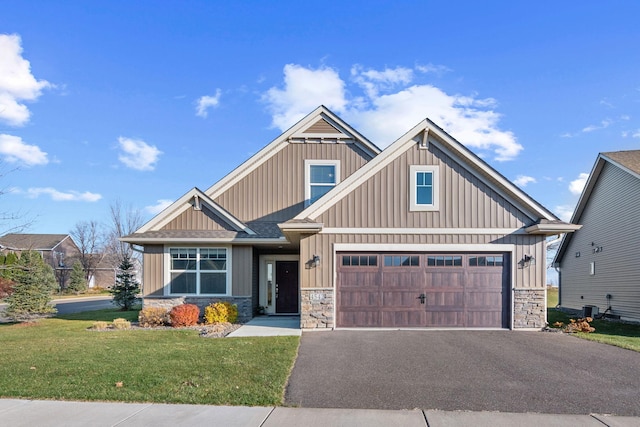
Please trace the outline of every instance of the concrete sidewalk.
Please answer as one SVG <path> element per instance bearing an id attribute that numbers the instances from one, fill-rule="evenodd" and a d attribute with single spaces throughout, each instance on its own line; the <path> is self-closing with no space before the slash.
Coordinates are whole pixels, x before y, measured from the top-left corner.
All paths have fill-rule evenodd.
<path id="1" fill-rule="evenodd" d="M 230 338 L 239 337 L 274 336 L 301 336 L 302 331 L 300 328 L 300 316 L 259 316 L 253 318 L 248 322 L 244 324 L 238 329 L 226 336 Z"/>
<path id="2" fill-rule="evenodd" d="M 484 427 L 537 427 L 541 426 L 560 427 L 578 426 L 585 427 L 636 427 L 640 426 L 640 418 L 599 415 L 578 415 L 526 414 L 487 412 L 456 412 L 409 410 L 328 409 L 273 407 L 248 407 L 130 403 L 48 401 L 0 399 L 0 425 L 16 427 L 49 426 L 192 426 L 198 425 L 236 427 L 273 427 L 324 426 L 374 427 L 378 426 L 429 427 L 465 426 Z"/>

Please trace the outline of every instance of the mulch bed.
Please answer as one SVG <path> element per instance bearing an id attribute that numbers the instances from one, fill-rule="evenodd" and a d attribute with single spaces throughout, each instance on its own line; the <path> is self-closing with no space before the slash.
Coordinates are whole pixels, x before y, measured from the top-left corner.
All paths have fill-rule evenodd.
<path id="1" fill-rule="evenodd" d="M 207 338 L 221 338 L 225 337 L 230 333 L 236 330 L 242 326 L 242 324 L 235 324 L 227 323 L 206 325 L 202 324 L 192 326 L 180 327 L 163 326 L 151 327 L 142 327 L 136 322 L 131 322 L 131 328 L 126 330 L 198 330 L 200 337 Z M 119 330 L 110 325 L 105 329 L 95 329 L 91 327 L 87 330 L 98 332 L 111 331 Z"/>

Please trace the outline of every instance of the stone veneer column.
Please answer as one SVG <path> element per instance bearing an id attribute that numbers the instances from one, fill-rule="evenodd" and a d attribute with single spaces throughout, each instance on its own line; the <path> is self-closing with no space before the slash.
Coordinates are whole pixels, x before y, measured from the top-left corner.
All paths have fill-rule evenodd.
<path id="1" fill-rule="evenodd" d="M 525 328 L 543 328 L 545 326 L 545 312 L 546 308 L 545 295 L 545 290 L 537 288 L 533 289 L 514 289 L 514 329 Z"/>
<path id="2" fill-rule="evenodd" d="M 306 329 L 326 329 L 335 327 L 334 314 L 334 288 L 327 288 L 325 289 L 310 289 L 312 290 L 301 289 L 301 328 Z"/>

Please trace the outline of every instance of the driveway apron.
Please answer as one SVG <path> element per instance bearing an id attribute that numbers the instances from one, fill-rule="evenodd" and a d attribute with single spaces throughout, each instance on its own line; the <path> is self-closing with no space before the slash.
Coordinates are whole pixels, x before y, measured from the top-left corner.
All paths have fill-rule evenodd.
<path id="1" fill-rule="evenodd" d="M 564 414 L 586 414 L 595 413 L 640 416 L 640 353 L 579 339 L 562 333 L 499 331 L 414 331 L 408 330 L 386 331 L 367 331 L 340 330 L 331 332 L 303 332 L 298 357 L 287 386 L 285 401 L 287 405 L 306 407 L 335 408 L 419 409 L 549 413 Z"/>

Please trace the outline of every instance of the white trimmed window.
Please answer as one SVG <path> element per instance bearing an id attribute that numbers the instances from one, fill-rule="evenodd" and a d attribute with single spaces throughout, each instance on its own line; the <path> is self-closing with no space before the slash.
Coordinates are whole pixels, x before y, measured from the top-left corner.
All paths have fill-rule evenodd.
<path id="1" fill-rule="evenodd" d="M 339 183 L 340 171 L 340 164 L 339 160 L 305 160 L 305 207 L 310 205 L 329 191 Z"/>
<path id="2" fill-rule="evenodd" d="M 228 269 L 230 263 L 228 258 L 229 252 L 226 248 L 169 248 L 169 294 L 174 295 L 228 295 L 230 287 Z"/>
<path id="3" fill-rule="evenodd" d="M 412 165 L 410 168 L 410 211 L 436 211 L 439 207 L 439 170 L 438 166 Z"/>

